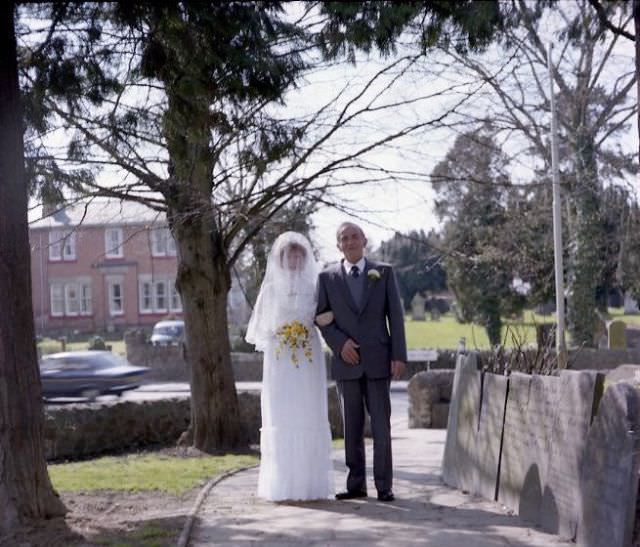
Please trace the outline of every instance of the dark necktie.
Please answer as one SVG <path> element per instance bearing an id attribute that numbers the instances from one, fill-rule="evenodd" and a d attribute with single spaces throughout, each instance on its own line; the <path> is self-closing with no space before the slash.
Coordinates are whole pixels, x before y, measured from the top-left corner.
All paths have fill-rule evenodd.
<path id="1" fill-rule="evenodd" d="M 355 278 L 358 278 L 360 273 L 358 266 L 355 265 L 351 267 L 350 271 L 350 275 Z"/>

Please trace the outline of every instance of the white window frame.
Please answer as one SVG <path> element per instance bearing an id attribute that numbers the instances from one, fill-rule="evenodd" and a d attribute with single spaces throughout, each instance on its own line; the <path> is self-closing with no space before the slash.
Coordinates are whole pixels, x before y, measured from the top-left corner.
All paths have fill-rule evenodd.
<path id="1" fill-rule="evenodd" d="M 50 286 L 50 313 L 52 317 L 63 317 L 65 314 L 65 305 L 64 284 L 58 283 L 52 283 Z"/>
<path id="2" fill-rule="evenodd" d="M 57 230 L 51 230 L 48 235 L 49 235 L 49 261 L 62 261 L 62 249 L 61 232 Z"/>
<path id="3" fill-rule="evenodd" d="M 138 284 L 139 290 L 139 313 L 146 314 L 154 313 L 154 308 L 153 287 L 151 277 L 145 276 L 139 276 Z"/>
<path id="4" fill-rule="evenodd" d="M 71 261 L 76 259 L 76 236 L 75 231 L 63 230 L 51 230 L 49 233 L 49 260 L 57 262 L 62 261 Z"/>
<path id="5" fill-rule="evenodd" d="M 123 229 L 120 227 L 105 228 L 105 256 L 108 258 L 121 258 L 124 256 L 123 249 Z"/>
<path id="6" fill-rule="evenodd" d="M 108 307 L 110 316 L 114 317 L 124 315 L 124 285 L 122 280 L 108 280 Z M 119 287 L 119 298 L 114 293 L 115 287 Z M 113 305 L 119 299 L 119 307 Z"/>
<path id="7" fill-rule="evenodd" d="M 92 314 L 92 292 L 91 285 L 87 283 L 81 283 L 80 286 L 80 315 L 87 316 Z"/>
<path id="8" fill-rule="evenodd" d="M 64 307 L 65 311 L 65 315 L 71 317 L 78 316 L 80 312 L 80 293 L 78 285 L 75 283 L 69 283 L 64 285 L 64 300 L 65 302 Z"/>
<path id="9" fill-rule="evenodd" d="M 49 288 L 50 294 L 50 313 L 52 317 L 67 317 L 88 316 L 92 315 L 92 290 L 90 281 L 74 279 L 72 280 L 59 280 L 51 283 Z"/>
<path id="10" fill-rule="evenodd" d="M 175 242 L 169 228 L 156 228 L 151 230 L 151 251 L 153 257 L 158 257 L 177 256 Z"/>
<path id="11" fill-rule="evenodd" d="M 170 311 L 175 312 L 182 312 L 183 310 L 181 299 L 180 295 L 177 290 L 174 282 L 168 281 L 169 291 L 169 303 Z"/>
<path id="12" fill-rule="evenodd" d="M 180 296 L 175 287 L 175 279 L 164 276 L 153 276 L 149 274 L 138 274 L 138 310 L 140 314 L 157 314 L 171 312 L 181 313 L 183 309 Z"/>
<path id="13" fill-rule="evenodd" d="M 154 311 L 157 313 L 164 313 L 168 311 L 169 300 L 169 296 L 167 288 L 168 283 L 166 279 L 157 279 L 152 282 L 153 292 Z M 161 305 L 159 302 L 161 297 L 164 301 L 164 305 Z M 162 289 L 162 293 L 160 296 L 158 289 Z"/>

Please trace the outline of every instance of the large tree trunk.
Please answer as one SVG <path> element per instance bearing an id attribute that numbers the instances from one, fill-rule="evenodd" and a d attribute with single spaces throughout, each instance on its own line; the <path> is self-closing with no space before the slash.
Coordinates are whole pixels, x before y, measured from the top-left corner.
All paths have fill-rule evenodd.
<path id="1" fill-rule="evenodd" d="M 205 66 L 186 64 L 171 70 L 159 69 L 159 77 L 164 81 L 168 104 L 163 121 L 163 132 L 167 145 L 171 177 L 162 189 L 167 205 L 168 220 L 177 245 L 179 261 L 176 285 L 182 299 L 186 340 L 186 355 L 191 374 L 191 424 L 179 441 L 209 453 L 246 447 L 248 438 L 240 414 L 231 361 L 227 317 L 227 297 L 231 284 L 225 241 L 216 222 L 212 200 L 214 152 L 211 148 L 212 117 L 209 109 L 216 94 Z M 188 34 L 182 35 L 163 20 L 157 30 L 167 51 L 178 51 L 180 55 L 192 44 Z"/>
<path id="2" fill-rule="evenodd" d="M 47 471 L 43 449 L 43 409 L 35 341 L 31 294 L 30 256 L 27 222 L 27 195 L 24 171 L 24 159 L 13 13 L 13 2 L 1 2 L 0 7 L 0 301 L 2 305 L 0 316 L 0 533 L 6 533 L 28 519 L 37 519 L 63 515 L 67 511 L 53 490 Z"/>
<path id="3" fill-rule="evenodd" d="M 633 3 L 634 29 L 635 27 L 635 64 L 636 84 L 638 109 L 637 118 L 637 127 L 639 139 L 639 161 L 640 159 L 640 0 L 634 0 Z"/>
<path id="4" fill-rule="evenodd" d="M 172 223 L 180 257 L 177 286 L 182 298 L 186 331 L 186 353 L 191 373 L 191 424 L 180 442 L 191 444 L 198 449 L 211 453 L 247 447 L 246 427 L 241 418 L 231 363 L 227 318 L 227 295 L 230 288 L 230 279 L 225 252 L 209 213 L 173 214 L 169 217 L 176 219 Z"/>

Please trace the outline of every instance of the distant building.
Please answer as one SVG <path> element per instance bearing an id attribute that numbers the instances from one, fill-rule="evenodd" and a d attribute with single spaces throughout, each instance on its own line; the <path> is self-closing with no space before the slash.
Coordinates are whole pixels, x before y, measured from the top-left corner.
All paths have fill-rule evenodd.
<path id="1" fill-rule="evenodd" d="M 177 255 L 175 243 L 168 228 L 165 215 L 138 203 L 103 200 L 94 200 L 69 207 L 30 224 L 32 291 L 35 325 L 38 333 L 70 332 L 74 330 L 92 332 L 121 330 L 133 326 L 149 326 L 170 315 L 178 318 L 182 316 L 182 302 L 175 288 L 177 268 Z M 234 309 L 244 303 L 234 294 Z M 242 318 L 248 313 L 235 309 L 233 315 Z"/>

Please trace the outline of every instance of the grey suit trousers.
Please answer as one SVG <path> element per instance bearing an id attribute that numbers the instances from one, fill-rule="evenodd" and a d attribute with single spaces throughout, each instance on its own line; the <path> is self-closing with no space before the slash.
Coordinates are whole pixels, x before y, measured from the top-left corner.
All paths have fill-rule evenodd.
<path id="1" fill-rule="evenodd" d="M 347 487 L 348 491 L 367 490 L 366 483 L 364 436 L 365 406 L 370 416 L 374 448 L 374 457 L 373 466 L 375 486 L 378 492 L 392 491 L 392 459 L 390 425 L 391 408 L 390 399 L 390 378 L 372 379 L 364 375 L 359 378 L 351 380 L 341 380 L 337 382 L 343 413 L 346 464 L 348 468 Z"/>

